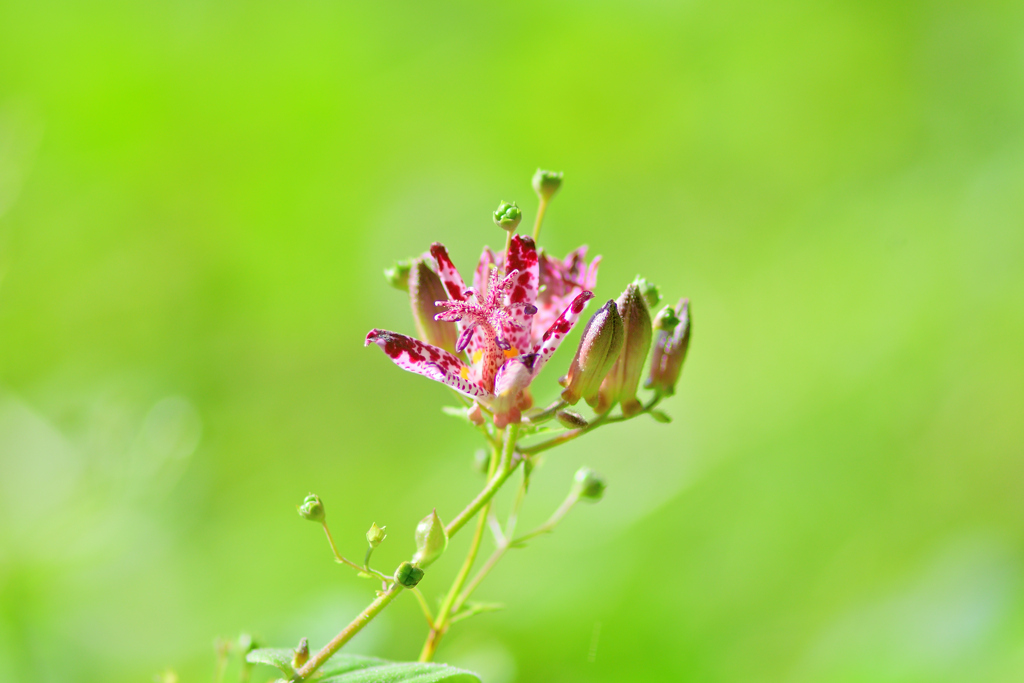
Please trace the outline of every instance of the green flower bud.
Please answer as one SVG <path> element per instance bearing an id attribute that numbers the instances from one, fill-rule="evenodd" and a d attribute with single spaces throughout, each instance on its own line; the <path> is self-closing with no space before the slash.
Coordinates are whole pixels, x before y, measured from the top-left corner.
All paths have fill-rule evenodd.
<path id="1" fill-rule="evenodd" d="M 640 382 L 645 362 L 651 346 L 653 332 L 651 318 L 642 289 L 641 281 L 639 279 L 627 287 L 616 302 L 623 321 L 624 339 L 622 350 L 613 367 L 601 385 L 597 412 L 602 413 L 611 408 L 617 401 L 621 401 L 623 415 L 629 417 L 641 411 L 643 407 L 636 397 L 636 392 Z"/>
<path id="2" fill-rule="evenodd" d="M 680 321 L 674 308 L 670 306 L 665 306 L 656 316 L 654 320 L 653 326 L 656 331 L 662 331 L 671 335 Z"/>
<path id="3" fill-rule="evenodd" d="M 309 659 L 309 652 L 308 639 L 304 636 L 300 641 L 299 645 L 295 648 L 292 660 L 292 667 L 297 669 L 303 666 Z"/>
<path id="4" fill-rule="evenodd" d="M 637 276 L 633 283 L 639 287 L 649 310 L 654 308 L 660 302 L 661 298 L 660 292 L 657 286 L 649 282 L 644 278 Z"/>
<path id="5" fill-rule="evenodd" d="M 448 537 L 444 525 L 438 516 L 435 509 L 432 513 L 421 520 L 417 526 L 415 536 L 417 551 L 413 558 L 413 563 L 419 567 L 425 568 L 435 561 L 447 549 Z"/>
<path id="6" fill-rule="evenodd" d="M 298 510 L 299 514 L 305 519 L 313 522 L 322 523 L 325 519 L 325 509 L 319 497 L 315 494 L 309 494 L 303 501 Z"/>
<path id="7" fill-rule="evenodd" d="M 606 482 L 601 476 L 588 467 L 582 467 L 575 473 L 572 491 L 579 499 L 584 499 L 594 501 L 600 500 L 606 487 Z"/>
<path id="8" fill-rule="evenodd" d="M 609 300 L 590 320 L 584 330 L 578 349 L 563 383 L 565 388 L 560 397 L 571 405 L 575 405 L 582 397 L 592 407 L 597 405 L 599 389 L 602 381 L 612 368 L 624 343 L 623 323 L 614 300 Z"/>
<path id="9" fill-rule="evenodd" d="M 522 217 L 522 213 L 515 203 L 510 203 L 502 201 L 498 208 L 493 212 L 493 217 L 495 224 L 505 230 L 510 232 L 514 231 L 520 222 Z"/>
<path id="10" fill-rule="evenodd" d="M 407 561 L 399 566 L 394 575 L 395 581 L 406 588 L 413 588 L 420 582 L 424 575 L 424 570 Z"/>
<path id="11" fill-rule="evenodd" d="M 556 418 L 564 427 L 571 429 L 576 429 L 586 427 L 588 424 L 587 420 L 580 414 L 578 412 L 566 410 L 561 410 L 556 413 Z"/>
<path id="12" fill-rule="evenodd" d="M 374 522 L 366 533 L 366 539 L 370 547 L 371 548 L 375 548 L 381 544 L 386 537 L 386 527 L 378 527 Z"/>
<path id="13" fill-rule="evenodd" d="M 535 191 L 542 200 L 549 200 L 559 189 L 563 179 L 563 173 L 545 170 L 538 168 L 532 179 L 532 184 Z"/>
<path id="14" fill-rule="evenodd" d="M 659 314 L 658 329 L 654 344 L 650 373 L 645 385 L 664 395 L 669 396 L 673 394 L 688 348 L 690 338 L 691 320 L 688 308 L 688 300 L 684 299 L 678 303 L 678 313 L 669 310 L 671 315 L 665 311 Z"/>
<path id="15" fill-rule="evenodd" d="M 388 283 L 395 288 L 404 291 L 408 291 L 408 282 L 412 264 L 408 261 L 397 261 L 393 267 L 384 269 L 384 275 Z"/>
<path id="16" fill-rule="evenodd" d="M 454 353 L 458 336 L 456 323 L 435 320 L 434 316 L 446 310 L 435 305 L 435 301 L 446 301 L 448 296 L 439 276 L 427 264 L 424 259 L 418 258 L 412 261 L 407 278 L 407 282 L 413 316 L 419 338 L 433 345 Z"/>

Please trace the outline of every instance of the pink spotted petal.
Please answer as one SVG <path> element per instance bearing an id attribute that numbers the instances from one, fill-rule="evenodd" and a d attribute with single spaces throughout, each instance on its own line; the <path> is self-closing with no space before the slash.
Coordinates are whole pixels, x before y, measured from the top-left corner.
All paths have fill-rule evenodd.
<path id="1" fill-rule="evenodd" d="M 543 335 L 535 352 L 537 357 L 534 363 L 533 374 L 535 377 L 554 353 L 562 341 L 570 332 L 589 302 L 594 296 L 591 291 L 584 291 L 575 298 Z"/>
<path id="2" fill-rule="evenodd" d="M 506 268 L 507 272 L 519 271 L 509 296 L 509 303 L 534 303 L 537 297 L 539 282 L 539 265 L 536 247 L 532 238 L 516 234 L 511 240 Z"/>
<path id="3" fill-rule="evenodd" d="M 456 301 L 466 301 L 468 297 L 466 293 L 466 287 L 461 276 L 452 262 L 444 246 L 439 243 L 433 243 L 430 248 L 430 252 L 436 263 L 438 274 L 451 300 Z"/>
<path id="4" fill-rule="evenodd" d="M 373 329 L 367 335 L 364 345 L 377 344 L 392 361 L 402 369 L 424 376 L 447 385 L 468 396 L 475 398 L 487 398 L 493 395 L 476 383 L 463 377 L 464 372 L 468 374 L 468 366 L 456 356 L 442 349 L 401 334 L 385 330 Z"/>
<path id="5" fill-rule="evenodd" d="M 519 422 L 521 418 L 519 407 L 521 392 L 528 387 L 533 377 L 533 364 L 536 360 L 531 356 L 512 359 L 504 363 L 497 373 L 495 380 L 495 396 L 492 400 L 490 407 L 494 415 L 495 426 L 500 429 L 512 422 Z"/>
<path id="6" fill-rule="evenodd" d="M 495 255 L 489 247 L 485 247 L 482 253 L 476 270 L 474 274 L 474 288 L 481 297 L 486 297 L 487 293 L 488 284 L 492 267 L 496 265 Z"/>
<path id="7" fill-rule="evenodd" d="M 502 324 L 502 333 L 512 346 L 521 352 L 526 353 L 530 346 L 530 334 L 533 316 L 538 312 L 536 305 L 526 303 L 508 305 L 505 309 L 510 318 Z"/>

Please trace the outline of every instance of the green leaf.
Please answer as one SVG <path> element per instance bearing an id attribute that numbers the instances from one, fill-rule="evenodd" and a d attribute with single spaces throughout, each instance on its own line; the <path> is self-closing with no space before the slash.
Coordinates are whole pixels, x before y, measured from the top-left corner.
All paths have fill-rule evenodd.
<path id="1" fill-rule="evenodd" d="M 327 662 L 311 679 L 321 683 L 480 683 L 479 677 L 470 672 L 443 664 L 410 662 L 393 662 L 373 657 L 340 653 Z M 268 648 L 251 651 L 246 659 L 251 663 L 269 665 L 278 668 L 288 677 L 295 675 L 291 663 L 295 651 L 283 648 Z"/>
<path id="2" fill-rule="evenodd" d="M 652 418 L 659 422 L 667 424 L 673 421 L 671 417 L 665 413 L 659 410 L 651 410 L 647 412 Z"/>
<path id="3" fill-rule="evenodd" d="M 277 667 L 290 678 L 294 673 L 294 669 L 292 666 L 292 660 L 296 651 L 288 648 L 263 648 L 250 651 L 246 657 L 246 661 L 253 664 L 260 664 Z"/>
<path id="4" fill-rule="evenodd" d="M 374 658 L 355 655 L 339 655 L 326 664 L 321 678 L 315 679 L 320 683 L 480 683 L 479 677 L 470 672 L 444 664 L 411 662 L 405 663 L 390 662 Z"/>

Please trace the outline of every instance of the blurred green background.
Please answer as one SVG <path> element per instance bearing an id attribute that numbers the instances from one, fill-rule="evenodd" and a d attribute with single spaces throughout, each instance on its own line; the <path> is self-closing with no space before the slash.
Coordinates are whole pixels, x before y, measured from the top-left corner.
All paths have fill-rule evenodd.
<path id="1" fill-rule="evenodd" d="M 604 502 L 575 509 L 559 531 L 508 557 L 479 595 L 511 606 L 454 627 L 438 658 L 481 670 L 485 681 L 1004 682 L 1024 680 L 1024 9 L 1020 2 L 688 2 L 390 3 L 292 2 L 1 2 L 0 14 L 0 681 L 146 681 L 171 666 L 185 683 L 212 679 L 214 638 L 248 631 L 273 644 L 323 643 L 372 598 L 372 586 L 333 564 L 320 531 L 296 517 L 295 506 L 310 489 L 322 495 L 341 549 L 360 556 L 369 523 L 387 524 L 390 536 L 377 555 L 383 569 L 410 555 L 414 523 L 434 506 L 449 519 L 481 486 L 470 466 L 478 435 L 438 411 L 452 400 L 443 387 L 398 370 L 361 340 L 371 326 L 413 331 L 403 295 L 384 284 L 381 268 L 442 240 L 464 271 L 502 238 L 488 216 L 500 199 L 518 200 L 531 221 L 536 206 L 528 180 L 537 165 L 566 171 L 565 185 L 549 211 L 542 243 L 558 254 L 585 242 L 605 257 L 596 294 L 611 299 L 639 271 L 671 298 L 691 296 L 696 324 L 690 354 L 668 426 L 643 418 L 557 450 L 536 475 L 523 524 L 542 521 L 561 499 L 577 466 L 592 465 L 611 481 Z M 351 651 L 413 659 L 426 631 L 414 599 L 402 598 L 352 644 Z M 422 585 L 432 597 L 447 585 L 458 561 L 452 551 Z M 560 351 L 536 392 L 553 398 L 572 349 Z"/>

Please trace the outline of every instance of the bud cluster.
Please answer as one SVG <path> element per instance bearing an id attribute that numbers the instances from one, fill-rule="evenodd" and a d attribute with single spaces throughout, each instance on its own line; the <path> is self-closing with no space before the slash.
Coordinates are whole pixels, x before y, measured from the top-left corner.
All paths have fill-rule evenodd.
<path id="1" fill-rule="evenodd" d="M 629 418 L 646 410 L 636 396 L 646 362 L 651 355 L 650 370 L 644 386 L 655 391 L 660 396 L 672 395 L 688 348 L 690 329 L 688 300 L 681 300 L 676 307 L 667 306 L 652 320 L 650 310 L 661 299 L 657 287 L 638 276 L 616 300 L 608 301 L 590 320 L 585 328 L 575 356 L 565 377 L 561 381 L 563 388 L 562 399 L 573 406 L 582 398 L 601 415 L 619 403 L 624 417 Z M 559 413 L 556 417 L 568 428 L 577 428 L 578 420 Z"/>
<path id="2" fill-rule="evenodd" d="M 493 213 L 493 218 L 496 225 L 509 232 L 513 232 L 520 223 L 522 216 L 521 211 L 514 202 L 511 203 L 503 201 Z"/>
<path id="3" fill-rule="evenodd" d="M 323 504 L 317 495 L 310 493 L 303 501 L 298 509 L 299 514 L 306 520 L 321 523 L 325 520 L 325 510 Z"/>

